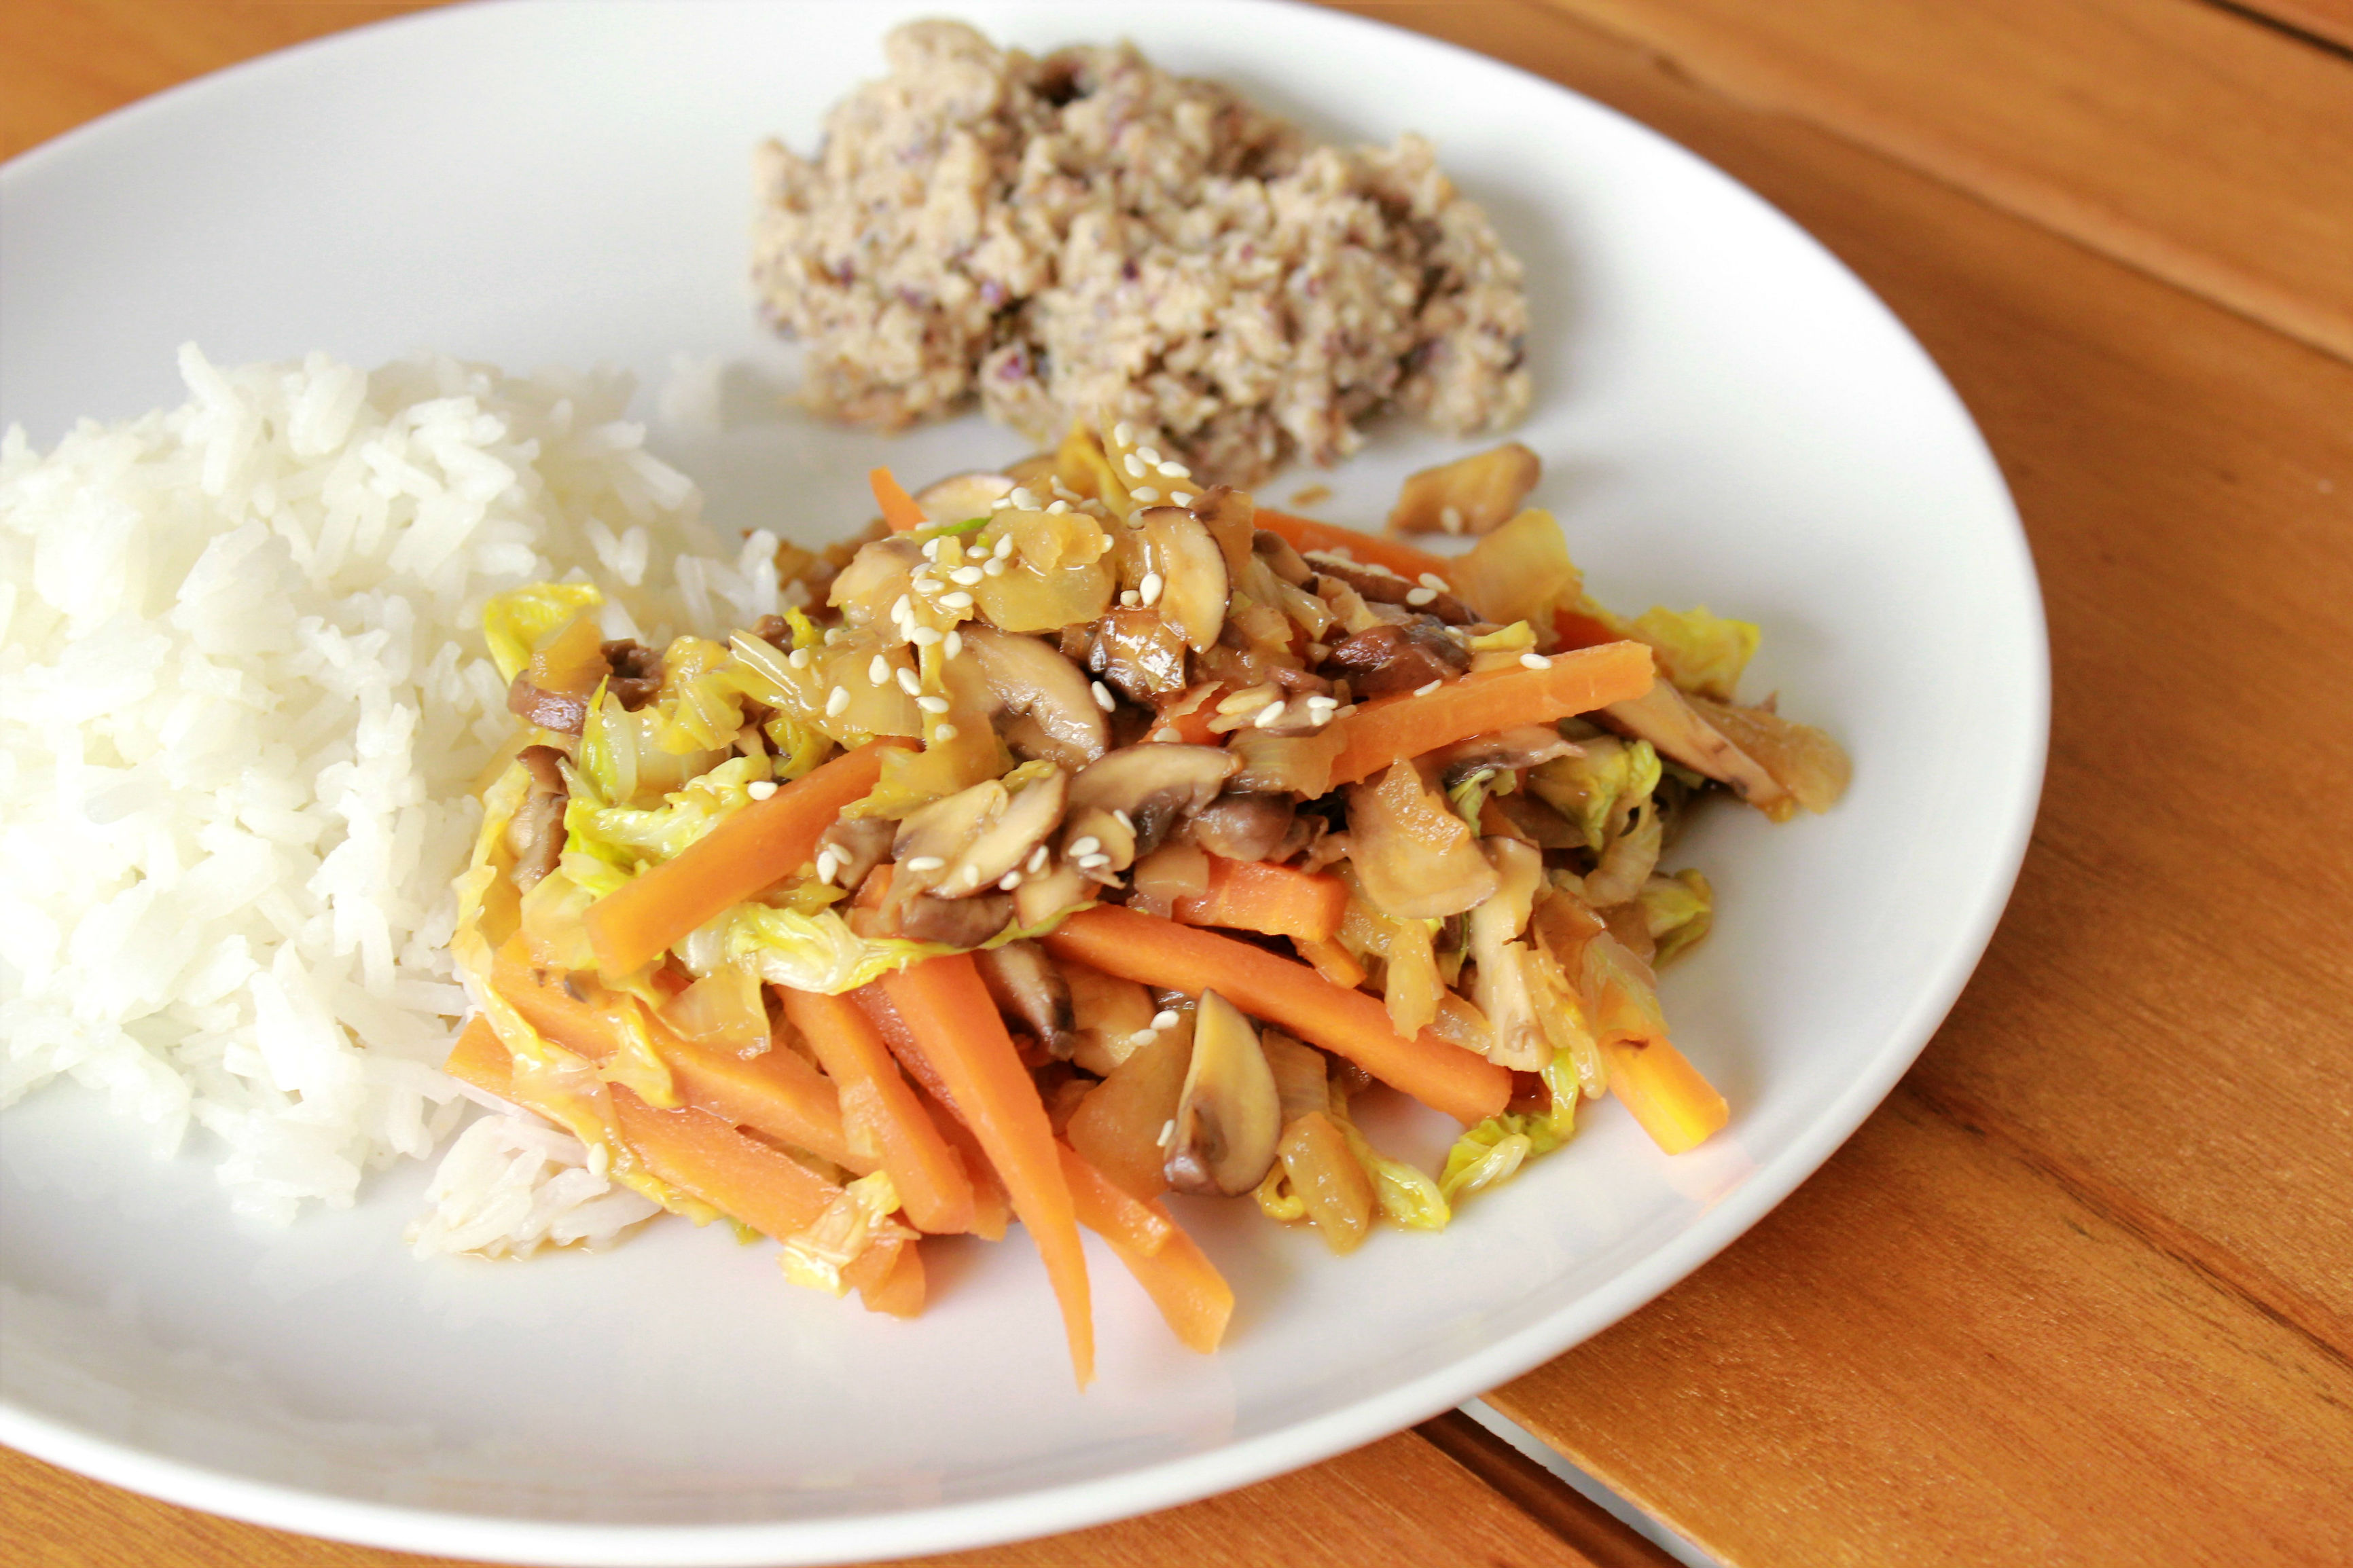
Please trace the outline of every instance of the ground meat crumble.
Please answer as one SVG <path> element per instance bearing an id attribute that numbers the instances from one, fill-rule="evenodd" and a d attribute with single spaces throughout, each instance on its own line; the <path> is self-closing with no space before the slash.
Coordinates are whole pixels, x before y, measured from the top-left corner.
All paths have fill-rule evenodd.
<path id="1" fill-rule="evenodd" d="M 815 162 L 773 142 L 760 149 L 754 276 L 770 321 L 807 345 L 807 399 L 830 416 L 891 428 L 955 412 L 976 397 L 991 416 L 1049 442 L 1075 418 L 1131 426 L 1205 479 L 1252 485 L 1295 455 L 1327 465 L 1362 443 L 1356 424 L 1382 408 L 1403 408 L 1456 437 L 1501 428 L 1523 415 L 1530 400 L 1522 268 L 1415 135 L 1388 147 L 1322 147 L 1213 82 L 1168 75 L 1126 46 L 1066 47 L 1042 58 L 1000 49 L 962 23 L 924 20 L 898 27 L 885 40 L 890 75 L 860 87 L 832 110 Z"/>

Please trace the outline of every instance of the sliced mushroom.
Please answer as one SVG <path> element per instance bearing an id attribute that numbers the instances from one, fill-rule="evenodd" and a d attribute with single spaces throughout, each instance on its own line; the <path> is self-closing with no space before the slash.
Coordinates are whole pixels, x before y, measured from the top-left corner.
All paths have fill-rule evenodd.
<path id="1" fill-rule="evenodd" d="M 846 620 L 854 626 L 889 625 L 891 605 L 902 595 L 908 594 L 913 572 L 925 563 L 921 546 L 906 534 L 896 534 L 863 545 L 832 580 L 827 602 L 842 610 Z"/>
<path id="2" fill-rule="evenodd" d="M 1079 1044 L 1071 988 L 1038 942 L 1018 940 L 976 954 L 982 978 L 1000 1010 L 1018 1019 L 1058 1058 L 1069 1059 Z"/>
<path id="3" fill-rule="evenodd" d="M 912 497 L 927 520 L 934 524 L 950 524 L 988 515 L 996 502 L 1009 496 L 1018 484 L 1011 475 L 991 472 L 970 472 L 940 479 Z"/>
<path id="4" fill-rule="evenodd" d="M 636 711 L 658 696 L 662 681 L 660 653 L 630 638 L 603 642 L 600 652 L 611 672 L 606 687 L 620 702 L 626 710 Z"/>
<path id="5" fill-rule="evenodd" d="M 835 860 L 834 875 L 828 879 L 843 888 L 857 888 L 876 865 L 889 858 L 898 825 L 880 817 L 857 818 L 838 818 L 820 834 L 816 853 L 820 859 L 830 849 Z"/>
<path id="6" fill-rule="evenodd" d="M 973 896 L 1022 866 L 1061 820 L 1069 781 L 1059 768 L 1050 768 L 1010 793 L 1001 780 L 987 780 L 922 808 L 902 820 L 892 847 L 897 868 L 892 898 L 899 899 L 902 879 L 910 892 L 923 891 L 951 900 Z"/>
<path id="7" fill-rule="evenodd" d="M 1417 620 L 1403 624 L 1379 626 L 1362 631 L 1334 646 L 1320 668 L 1328 677 L 1346 679 L 1356 696 L 1363 700 L 1418 689 L 1431 681 L 1454 679 L 1468 671 L 1472 659 L 1462 643 L 1433 621 Z"/>
<path id="8" fill-rule="evenodd" d="M 1215 645 L 1224 624 L 1229 584 L 1224 554 L 1206 526 L 1184 507 L 1150 507 L 1134 517 L 1143 531 L 1146 560 L 1159 580 L 1151 606 L 1180 632 L 1190 647 L 1198 652 Z"/>
<path id="9" fill-rule="evenodd" d="M 1178 1103 L 1165 1168 L 1171 1187 L 1188 1194 L 1235 1195 L 1256 1188 L 1272 1164 L 1281 1133 L 1281 1102 L 1275 1081 L 1253 1026 L 1229 1003 L 1211 990 L 1202 994 L 1196 1018 L 1192 1055 Z"/>
<path id="10" fill-rule="evenodd" d="M 1428 761 L 1437 770 L 1441 788 L 1451 790 L 1480 772 L 1501 773 L 1535 766 L 1557 757 L 1576 754 L 1579 749 L 1549 725 L 1525 725 L 1475 737 L 1442 750 Z"/>
<path id="11" fill-rule="evenodd" d="M 974 949 L 1000 932 L 1013 917 L 1014 903 L 1010 896 L 994 892 L 976 897 L 947 899 L 923 892 L 908 898 L 897 907 L 895 921 L 896 934 L 909 941 L 933 942 L 961 949 Z"/>
<path id="12" fill-rule="evenodd" d="M 1141 1046 L 1155 1037 L 1152 1022 L 1159 1010 L 1150 993 L 1141 984 L 1107 974 L 1085 965 L 1065 963 L 1061 968 L 1069 988 L 1080 1043 L 1071 1058 L 1078 1066 L 1106 1079 Z"/>
<path id="13" fill-rule="evenodd" d="M 1400 606 L 1426 614 L 1450 625 L 1468 625 L 1481 618 L 1467 605 L 1449 592 L 1407 579 L 1387 568 L 1343 558 L 1326 551 L 1308 552 L 1303 559 L 1320 574 L 1338 578 L 1368 603 Z"/>
<path id="14" fill-rule="evenodd" d="M 1097 885 L 1067 866 L 1055 865 L 1040 874 L 1025 874 L 1013 895 L 1016 914 L 1023 929 L 1034 929 L 1073 908 L 1093 901 Z"/>
<path id="15" fill-rule="evenodd" d="M 1110 742 L 1105 715 L 1094 698 L 1086 676 L 1053 647 L 1033 637 L 1000 632 L 974 623 L 961 627 L 962 646 L 976 662 L 997 710 L 1029 721 L 1017 749 L 1074 771 L 1104 755 Z"/>
<path id="16" fill-rule="evenodd" d="M 1602 714 L 1623 732 L 1650 742 L 1660 754 L 1694 772 L 1729 785 L 1745 802 L 1770 811 L 1788 792 L 1758 763 L 1725 738 L 1670 684 L 1660 679 L 1643 696 L 1607 706 Z"/>
<path id="17" fill-rule="evenodd" d="M 1085 768 L 1071 781 L 1070 801 L 1072 810 L 1092 805 L 1113 816 L 1125 812 L 1139 855 L 1157 847 L 1176 826 L 1209 804 L 1240 764 L 1240 759 L 1223 748 L 1171 743 L 1131 746 L 1110 753 Z"/>
<path id="18" fill-rule="evenodd" d="M 1286 1126 L 1298 1116 L 1329 1110 L 1328 1064 L 1322 1052 L 1271 1027 L 1261 1032 L 1260 1043 L 1277 1089 L 1281 1119 Z"/>
<path id="19" fill-rule="evenodd" d="M 1304 587 L 1314 577 L 1314 570 L 1293 546 L 1280 535 L 1270 531 L 1259 530 L 1254 534 L 1252 542 L 1253 552 L 1266 562 L 1279 579 L 1293 586 Z"/>
<path id="20" fill-rule="evenodd" d="M 1189 829 L 1195 841 L 1209 853 L 1232 860 L 1257 861 L 1268 859 L 1289 840 L 1297 814 L 1294 801 L 1284 794 L 1227 791 L 1195 817 Z"/>
<path id="21" fill-rule="evenodd" d="M 569 788 L 559 766 L 564 753 L 550 746 L 533 745 L 523 748 L 516 757 L 531 776 L 531 791 L 509 826 L 509 841 L 517 855 L 513 876 L 517 888 L 527 891 L 555 868 L 565 843 L 564 821 Z"/>
<path id="22" fill-rule="evenodd" d="M 1538 1070 L 1549 1059 L 1551 1048 L 1539 1019 L 1524 960 L 1534 951 L 1522 940 L 1543 875 L 1541 851 L 1514 839 L 1493 837 L 1480 846 L 1496 872 L 1496 892 L 1468 913 L 1468 957 L 1475 967 L 1471 999 L 1493 1027 L 1493 1042 L 1487 1053 L 1490 1061 L 1515 1069 Z"/>
<path id="23" fill-rule="evenodd" d="M 1156 613 L 1140 608 L 1114 610 L 1098 621 L 1086 653 L 1087 668 L 1135 703 L 1149 705 L 1157 698 L 1185 689 L 1187 652 L 1182 634 Z"/>
<path id="24" fill-rule="evenodd" d="M 1541 459 L 1527 447 L 1514 441 L 1455 461 L 1418 471 L 1408 478 L 1387 523 L 1392 533 L 1440 532 L 1456 535 L 1481 535 L 1491 531 L 1515 514 L 1541 476 Z"/>
<path id="25" fill-rule="evenodd" d="M 1496 875 L 1463 821 L 1421 777 L 1410 762 L 1399 762 L 1374 779 L 1351 784 L 1347 792 L 1351 861 L 1369 897 L 1384 912 L 1400 920 L 1440 919 L 1473 909 L 1495 891 Z"/>

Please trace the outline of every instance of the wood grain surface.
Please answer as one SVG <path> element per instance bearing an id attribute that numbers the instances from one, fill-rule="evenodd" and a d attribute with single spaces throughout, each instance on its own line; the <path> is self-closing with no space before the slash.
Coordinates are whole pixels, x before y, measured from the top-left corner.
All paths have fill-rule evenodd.
<path id="1" fill-rule="evenodd" d="M 1491 1396 L 1492 1402 L 1731 1563 L 2317 1563 L 2353 1561 L 2353 59 L 2346 0 L 1499 0 L 1354 8 L 1487 52 L 1613 104 L 1726 168 L 1819 236 L 1884 298 L 1942 363 L 1984 429 L 2020 500 L 2048 597 L 2056 683 L 2051 780 L 2018 893 L 1981 970 L 1913 1075 L 1822 1173 L 1724 1256 L 1627 1322 Z M 954 1559 L 958 1563 L 1657 1563 L 1657 1555 L 1521 1461 L 1449 1421 L 1317 1468 L 1150 1519 Z M 12 153 L 119 103 L 241 57 L 406 6 L 0 0 L 0 152 Z M 42 1564 L 416 1563 L 206 1519 L 0 1453 L 0 1559 Z"/>

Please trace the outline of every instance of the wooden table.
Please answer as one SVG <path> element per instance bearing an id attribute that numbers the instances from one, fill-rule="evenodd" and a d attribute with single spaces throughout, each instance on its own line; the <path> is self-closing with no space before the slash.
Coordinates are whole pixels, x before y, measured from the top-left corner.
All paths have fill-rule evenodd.
<path id="1" fill-rule="evenodd" d="M 1494 1405 L 1732 1564 L 2353 1563 L 2353 0 L 1499 0 L 1359 8 L 1515 63 L 1630 113 L 1730 171 L 1822 239 L 1885 299 L 1943 365 L 1985 430 L 2020 500 L 2047 592 L 2055 663 L 2055 731 L 2043 811 L 2014 901 L 1978 975 L 1914 1072 L 1828 1166 L 1749 1236 L 1647 1310 L 1491 1396 Z M 1447 1418 L 1296 1475 L 1138 1521 L 953 1559 L 960 1563 L 1657 1563 L 1657 1553 L 1460 1418 Z M 403 5 L 0 0 L 0 153 L 13 153 L 122 102 L 266 49 L 410 8 Z M 43 1564 L 385 1564 L 417 1560 L 279 1534 L 157 1504 L 0 1452 L 0 1559 Z"/>

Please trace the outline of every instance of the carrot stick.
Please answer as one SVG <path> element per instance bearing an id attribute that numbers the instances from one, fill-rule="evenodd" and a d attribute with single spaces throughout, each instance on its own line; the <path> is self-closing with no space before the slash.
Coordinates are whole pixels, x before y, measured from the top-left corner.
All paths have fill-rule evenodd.
<path id="1" fill-rule="evenodd" d="M 625 1085 L 608 1085 L 617 1130 L 651 1173 L 771 1237 L 781 1241 L 813 1224 L 842 1190 L 776 1148 L 744 1134 L 717 1116 L 690 1106 L 670 1111 L 652 1108 Z"/>
<path id="2" fill-rule="evenodd" d="M 1541 669 L 1517 666 L 1463 678 L 1425 696 L 1409 691 L 1371 700 L 1335 722 L 1345 737 L 1342 750 L 1332 764 L 1329 780 L 1333 787 L 1364 779 L 1398 761 L 1511 726 L 1549 722 L 1644 694 L 1653 679 L 1651 649 L 1640 643 L 1622 641 L 1553 655 Z"/>
<path id="3" fill-rule="evenodd" d="M 917 1244 L 903 1240 L 892 1247 L 874 1247 L 844 1269 L 844 1278 L 858 1288 L 868 1310 L 907 1319 L 919 1315 L 926 1300 L 926 1275 Z M 868 1278 L 874 1270 L 868 1266 L 870 1257 L 888 1261 L 876 1278 Z"/>
<path id="4" fill-rule="evenodd" d="M 1270 863 L 1236 861 L 1214 855 L 1208 857 L 1209 884 L 1206 894 L 1177 899 L 1172 908 L 1176 919 L 1189 925 L 1226 927 L 1309 941 L 1327 941 L 1337 931 L 1349 899 L 1345 884 L 1329 873 L 1308 872 Z"/>
<path id="5" fill-rule="evenodd" d="M 1454 561 L 1400 542 L 1345 527 L 1261 508 L 1255 511 L 1254 525 L 1275 532 L 1300 551 L 1345 551 L 1356 561 L 1386 568 L 1416 582 L 1426 572 L 1450 581 Z"/>
<path id="6" fill-rule="evenodd" d="M 1093 1340 L 1088 1281 L 1073 1205 L 1045 1109 L 969 953 L 932 958 L 884 977 L 885 993 L 941 1076 L 1008 1190 L 1014 1209 L 1039 1250 L 1060 1307 L 1077 1381 L 1082 1388 L 1092 1378 Z"/>
<path id="7" fill-rule="evenodd" d="M 1324 978 L 1345 989 L 1356 989 L 1366 979 L 1366 970 L 1336 941 L 1294 938 L 1293 942 L 1301 956 L 1308 961 Z"/>
<path id="8" fill-rule="evenodd" d="M 973 1189 L 974 1213 L 971 1234 L 991 1242 L 1004 1240 L 1012 1216 L 1006 1189 L 975 1135 L 952 1109 L 927 1092 L 923 1099 L 923 1110 L 944 1140 L 955 1151 Z"/>
<path id="9" fill-rule="evenodd" d="M 1194 994 L 1214 988 L 1245 1012 L 1271 1022 L 1314 1045 L 1345 1056 L 1382 1080 L 1468 1124 L 1501 1112 L 1510 1100 L 1511 1073 L 1425 1029 L 1412 1040 L 1397 1036 L 1377 999 L 1333 984 L 1307 966 L 1242 942 L 1126 909 L 1100 905 L 1072 914 L 1042 939 L 1049 951 L 1124 978 Z"/>
<path id="10" fill-rule="evenodd" d="M 1136 1198 L 1110 1179 L 1064 1142 L 1057 1144 L 1064 1175 L 1070 1185 L 1078 1221 L 1109 1239 L 1117 1240 L 1146 1257 L 1158 1253 L 1176 1229 L 1173 1220 L 1157 1202 Z"/>
<path id="11" fill-rule="evenodd" d="M 1099 1232 L 1152 1300 L 1168 1325 L 1187 1348 L 1205 1354 L 1215 1351 L 1230 1319 L 1234 1301 L 1232 1289 L 1193 1239 L 1172 1223 L 1172 1232 L 1158 1252 L 1147 1256 L 1113 1234 Z"/>
<path id="12" fill-rule="evenodd" d="M 607 973 L 625 974 L 658 956 L 698 926 L 814 860 L 817 840 L 846 807 L 872 791 L 887 750 L 908 742 L 888 736 L 851 751 L 733 814 L 672 859 L 654 866 L 587 907 L 585 922 L 599 965 Z"/>
<path id="13" fill-rule="evenodd" d="M 867 1014 L 847 998 L 780 988 L 786 1016 L 810 1045 L 840 1094 L 845 1122 L 862 1121 L 871 1130 L 883 1168 L 890 1173 L 909 1219 L 920 1229 L 934 1233 L 963 1233 L 973 1228 L 973 1188 L 956 1154 L 939 1135 Z"/>
<path id="14" fill-rule="evenodd" d="M 659 1019 L 640 1011 L 649 1038 L 684 1102 L 864 1174 L 875 1168 L 876 1160 L 856 1153 L 844 1132 L 837 1087 L 790 1050 L 776 1047 L 750 1058 L 681 1037 Z M 494 960 L 490 984 L 543 1036 L 590 1062 L 606 1063 L 628 1046 L 628 1034 L 615 1009 L 636 1005 L 634 999 L 600 994 L 600 989 L 531 963 L 517 937 L 503 946 Z"/>
<path id="15" fill-rule="evenodd" d="M 1696 1146 L 1728 1122 L 1728 1106 L 1724 1098 L 1666 1038 L 1654 1037 L 1646 1043 L 1612 1042 L 1605 1046 L 1610 1089 L 1664 1152 L 1675 1155 Z"/>
<path id="16" fill-rule="evenodd" d="M 888 1048 L 909 1077 L 952 1115 L 962 1118 L 952 1093 L 878 981 L 849 994 L 849 999 L 866 1014 Z"/>
<path id="17" fill-rule="evenodd" d="M 870 485 L 886 521 L 893 531 L 906 531 L 920 529 L 927 525 L 929 521 L 920 507 L 898 481 L 887 467 L 877 467 L 870 471 Z"/>
<path id="18" fill-rule="evenodd" d="M 477 1014 L 465 1025 L 444 1064 L 443 1070 L 498 1099 L 512 1100 L 512 1056 L 485 1015 Z"/>

